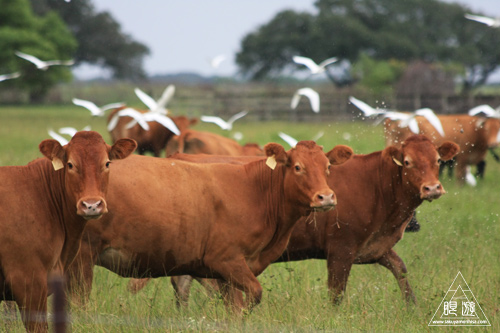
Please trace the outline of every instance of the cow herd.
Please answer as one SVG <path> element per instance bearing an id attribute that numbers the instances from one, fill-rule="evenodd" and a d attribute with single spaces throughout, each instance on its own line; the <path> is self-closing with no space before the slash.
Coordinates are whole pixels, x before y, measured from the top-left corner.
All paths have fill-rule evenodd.
<path id="1" fill-rule="evenodd" d="M 152 122 L 147 132 L 138 124 L 129 127 L 130 119 L 122 116 L 110 134 L 114 145 L 108 146 L 100 134 L 90 131 L 80 131 L 64 146 L 54 140 L 44 140 L 38 147 L 44 156 L 24 166 L 0 167 L 1 214 L 12 218 L 5 220 L 0 238 L 0 300 L 16 301 L 27 331 L 47 331 L 47 279 L 53 274 L 65 274 L 69 293 L 87 298 L 92 287 L 94 265 L 99 265 L 123 277 L 132 277 L 129 287 L 138 292 L 150 278 L 170 276 L 180 305 L 188 300 L 190 282 L 195 279 L 220 291 L 228 307 L 234 310 L 250 309 L 262 300 L 262 288 L 256 277 L 274 262 L 319 259 L 326 259 L 331 300 L 338 304 L 342 299 L 353 264 L 379 264 L 392 272 L 406 301 L 415 301 L 404 262 L 393 249 L 402 236 L 417 207 L 425 201 L 437 200 L 446 192 L 438 177 L 441 162 L 455 159 L 459 182 L 464 178 L 466 168 L 484 160 L 487 150 L 498 143 L 498 120 L 464 116 L 440 116 L 446 137 L 440 134 L 422 118 L 416 117 L 421 133 L 417 135 L 389 120 L 384 123 L 387 142 L 386 149 L 365 155 L 355 155 L 349 146 L 339 145 L 327 152 L 313 141 L 301 141 L 288 151 L 276 143 L 268 143 L 263 148 L 254 144 L 243 146 L 228 138 L 190 128 L 198 120 L 171 116 L 181 134 L 176 135 L 160 124 Z M 108 120 L 124 108 L 117 108 L 109 116 Z M 148 150 L 156 156 L 142 156 Z M 165 149 L 168 157 L 158 158 Z M 131 154 L 137 148 L 140 155 Z"/>

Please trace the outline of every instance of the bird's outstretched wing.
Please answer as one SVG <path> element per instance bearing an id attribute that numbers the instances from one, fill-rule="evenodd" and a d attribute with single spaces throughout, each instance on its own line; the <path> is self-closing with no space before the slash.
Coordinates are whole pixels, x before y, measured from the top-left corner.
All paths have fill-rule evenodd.
<path id="1" fill-rule="evenodd" d="M 490 17 L 475 15 L 469 14 L 465 14 L 465 18 L 485 24 L 489 26 L 494 26 L 500 24 L 496 19 Z"/>
<path id="2" fill-rule="evenodd" d="M 318 66 L 322 68 L 326 68 L 325 67 L 338 61 L 338 58 L 336 57 L 332 57 L 322 61 Z"/>
<path id="3" fill-rule="evenodd" d="M 386 110 L 377 110 L 367 104 L 366 103 L 351 96 L 349 99 L 350 102 L 363 112 L 366 117 L 375 116 L 377 115 L 386 113 Z"/>
<path id="4" fill-rule="evenodd" d="M 93 102 L 79 99 L 75 98 L 72 99 L 73 104 L 80 106 L 81 106 L 87 109 L 91 112 L 93 116 L 98 116 L 102 114 L 102 112 L 100 108 L 95 104 Z"/>
<path id="5" fill-rule="evenodd" d="M 305 57 L 299 56 L 295 56 L 294 55 L 293 60 L 295 63 L 304 65 L 309 68 L 312 72 L 314 72 L 318 71 L 319 67 L 312 59 Z"/>
<path id="6" fill-rule="evenodd" d="M 57 140 L 60 144 L 64 146 L 65 145 L 69 143 L 69 140 L 68 140 L 55 132 L 51 129 L 50 130 L 49 128 L 48 133 L 53 139 Z"/>
<path id="7" fill-rule="evenodd" d="M 134 91 L 138 98 L 147 106 L 149 110 L 155 110 L 158 106 L 156 101 L 151 97 L 145 93 L 140 89 L 139 88 L 135 88 Z"/>
<path id="8" fill-rule="evenodd" d="M 468 113 L 470 116 L 474 116 L 480 113 L 484 113 L 486 116 L 491 117 L 495 115 L 496 112 L 497 111 L 490 106 L 485 104 L 474 107 L 468 111 Z"/>
<path id="9" fill-rule="evenodd" d="M 282 132 L 279 132 L 278 134 L 282 140 L 283 139 L 286 142 L 293 148 L 297 145 L 298 141 L 292 137 Z"/>
<path id="10" fill-rule="evenodd" d="M 103 112 L 110 109 L 114 109 L 119 108 L 125 106 L 125 104 L 123 103 L 110 103 L 105 105 L 100 108 L 102 111 Z"/>
<path id="11" fill-rule="evenodd" d="M 72 137 L 79 131 L 74 128 L 70 127 L 64 127 L 59 129 L 59 133 L 68 135 Z"/>
<path id="12" fill-rule="evenodd" d="M 19 72 L 15 72 L 13 73 L 0 75 L 0 82 L 3 81 L 11 79 L 13 79 L 17 78 L 21 76 L 21 73 Z"/>
<path id="13" fill-rule="evenodd" d="M 155 121 L 159 123 L 168 129 L 173 133 L 176 135 L 180 135 L 180 132 L 176 125 L 172 120 L 171 118 L 155 112 L 149 112 L 143 115 L 146 121 Z"/>
<path id="14" fill-rule="evenodd" d="M 33 63 L 34 64 L 38 67 L 46 65 L 44 64 L 46 63 L 42 61 L 36 57 L 19 51 L 15 51 L 15 53 L 17 56 L 22 58 Z"/>
<path id="15" fill-rule="evenodd" d="M 226 56 L 221 54 L 211 59 L 210 62 L 211 67 L 216 68 L 218 68 L 222 62 L 226 59 Z"/>
<path id="16" fill-rule="evenodd" d="M 226 121 L 225 121 L 219 117 L 213 116 L 201 116 L 201 121 L 206 122 L 213 123 L 217 125 L 221 128 L 225 130 L 229 127 L 229 126 Z"/>
<path id="17" fill-rule="evenodd" d="M 416 115 L 425 117 L 429 122 L 438 132 L 443 138 L 445 134 L 440 120 L 437 116 L 431 109 L 427 108 L 423 108 L 415 111 Z"/>
<path id="18" fill-rule="evenodd" d="M 320 111 L 320 98 L 318 93 L 311 88 L 301 88 L 296 92 L 292 99 L 292 108 L 296 108 L 300 99 L 300 95 L 303 96 L 307 97 L 309 100 L 312 110 L 317 113 Z M 299 97 L 296 97 L 296 95 L 299 95 Z"/>
<path id="19" fill-rule="evenodd" d="M 247 115 L 248 113 L 248 111 L 242 111 L 232 116 L 227 122 L 230 126 L 231 125 L 237 120 Z"/>
<path id="20" fill-rule="evenodd" d="M 171 85 L 167 86 L 159 100 L 157 102 L 157 108 L 160 109 L 164 109 L 169 102 L 171 100 L 175 93 L 175 87 L 174 85 Z M 161 110 L 157 110 L 155 111 L 159 111 Z"/>
<path id="21" fill-rule="evenodd" d="M 143 114 L 136 110 L 129 108 L 118 111 L 117 113 L 110 121 L 108 125 L 108 131 L 110 131 L 115 128 L 118 121 L 118 118 L 121 117 L 125 116 L 133 118 L 144 130 L 148 131 L 150 128 L 143 116 Z M 115 117 L 116 115 L 116 119 L 115 121 Z"/>

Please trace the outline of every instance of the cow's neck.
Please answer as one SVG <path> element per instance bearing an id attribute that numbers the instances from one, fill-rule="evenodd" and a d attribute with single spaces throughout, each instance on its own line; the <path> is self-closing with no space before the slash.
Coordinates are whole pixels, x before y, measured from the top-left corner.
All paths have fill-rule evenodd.
<path id="1" fill-rule="evenodd" d="M 253 267 L 254 273 L 258 276 L 266 267 L 280 256 L 286 248 L 293 229 L 300 217 L 308 215 L 309 212 L 295 203 L 291 199 L 295 194 L 291 195 L 286 193 L 284 186 L 285 166 L 278 166 L 275 170 L 271 170 L 265 163 L 265 161 L 259 161 L 249 164 L 259 165 L 259 175 L 256 180 L 256 184 L 258 184 L 259 194 L 264 201 L 261 204 L 266 207 L 264 211 L 266 224 L 269 231 L 272 236 L 260 254 L 259 259 L 259 264 Z"/>
<path id="2" fill-rule="evenodd" d="M 53 221 L 57 222 L 56 228 L 58 228 L 64 237 L 63 247 L 60 256 L 61 261 L 65 268 L 69 265 L 76 255 L 78 251 L 83 230 L 86 224 L 86 220 L 80 216 L 76 214 L 76 202 L 66 194 L 65 179 L 64 170 L 54 171 L 54 170 L 49 160 L 41 160 L 39 167 L 43 179 L 42 183 L 45 188 L 44 193 L 47 193 L 48 206 L 53 208 L 50 209 L 53 216 Z"/>
<path id="3" fill-rule="evenodd" d="M 396 163 L 392 161 L 388 161 L 381 157 L 381 160 L 379 172 L 380 182 L 380 192 L 379 200 L 383 201 L 381 207 L 385 207 L 387 216 L 392 218 L 386 219 L 391 221 L 389 228 L 399 227 L 394 225 L 393 221 L 401 221 L 401 224 L 409 219 L 413 214 L 415 209 L 422 203 L 422 199 L 420 199 L 419 191 L 410 185 L 403 181 L 403 177 L 404 167 L 396 165 Z"/>

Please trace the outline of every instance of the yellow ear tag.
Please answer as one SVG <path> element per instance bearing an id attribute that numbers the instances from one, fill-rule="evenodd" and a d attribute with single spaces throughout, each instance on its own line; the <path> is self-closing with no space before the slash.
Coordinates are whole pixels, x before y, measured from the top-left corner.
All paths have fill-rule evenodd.
<path id="1" fill-rule="evenodd" d="M 272 169 L 273 170 L 274 170 L 277 164 L 276 160 L 275 159 L 275 155 L 271 155 L 273 156 L 269 156 L 266 161 L 266 165 Z"/>
<path id="2" fill-rule="evenodd" d="M 57 158 L 54 158 L 52 161 L 53 166 L 55 171 L 59 170 L 63 168 L 64 168 L 64 166 L 61 160 Z"/>
<path id="3" fill-rule="evenodd" d="M 397 165 L 402 167 L 403 165 L 401 162 L 394 157 L 392 157 L 393 160 L 396 165 L 397 163 Z"/>

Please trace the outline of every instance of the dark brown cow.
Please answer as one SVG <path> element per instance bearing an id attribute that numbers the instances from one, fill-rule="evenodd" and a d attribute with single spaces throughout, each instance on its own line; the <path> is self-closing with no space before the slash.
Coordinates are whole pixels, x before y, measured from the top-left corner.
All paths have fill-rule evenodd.
<path id="1" fill-rule="evenodd" d="M 174 135 L 169 129 L 157 122 L 153 121 L 148 123 L 150 129 L 147 131 L 137 124 L 128 130 L 125 126 L 130 123 L 134 118 L 124 116 L 119 118 L 117 125 L 110 133 L 110 135 L 113 143 L 122 138 L 130 138 L 136 141 L 138 145 L 137 151 L 142 155 L 149 151 L 153 153 L 155 157 L 160 157 L 168 142 Z M 190 119 L 184 116 L 169 116 L 181 132 L 191 126 L 197 123 L 198 119 L 194 118 Z M 108 117 L 108 123 L 115 114 L 126 107 L 124 107 L 113 110 Z M 138 110 L 139 112 L 144 113 L 149 111 Z"/>
<path id="2" fill-rule="evenodd" d="M 247 144 L 243 147 L 236 141 L 211 132 L 196 131 L 191 129 L 188 129 L 181 132 L 180 136 L 175 136 L 168 142 L 166 150 L 166 156 L 169 156 L 177 152 L 191 154 L 210 154 L 219 155 L 242 156 L 265 156 L 263 151 L 257 144 Z"/>
<path id="3" fill-rule="evenodd" d="M 423 117 L 416 117 L 419 125 L 420 133 L 429 137 L 436 145 L 440 145 L 443 141 L 452 141 L 456 143 L 460 146 L 460 151 L 456 158 L 456 176 L 458 183 L 464 184 L 466 172 L 468 166 L 476 165 L 485 159 L 488 149 L 494 148 L 498 146 L 497 136 L 500 129 L 500 120 L 493 118 L 487 118 L 465 115 L 439 115 L 438 117 L 442 124 L 445 135 L 443 138 L 432 125 Z M 398 122 L 387 119 L 384 124 L 384 128 L 387 146 L 400 143 L 413 134 L 408 128 L 399 128 Z"/>
<path id="4" fill-rule="evenodd" d="M 74 265 L 76 274 L 84 272 L 89 292 L 93 265 L 98 264 L 126 277 L 155 277 L 187 274 L 202 277 L 220 278 L 246 293 L 247 306 L 260 303 L 262 288 L 256 278 L 270 263 L 278 258 L 286 247 L 293 227 L 300 216 L 306 216 L 312 211 L 325 211 L 332 208 L 337 200 L 325 182 L 331 164 L 342 163 L 351 156 L 352 150 L 345 146 L 338 146 L 326 157 L 321 148 L 311 141 L 302 141 L 292 150 L 285 152 L 282 146 L 272 143 L 265 146 L 266 155 L 275 157 L 242 165 L 222 164 L 200 164 L 171 159 L 162 159 L 134 156 L 120 163 L 113 163 L 113 171 L 121 175 L 115 179 L 112 172 L 108 194 L 108 203 L 115 208 L 113 212 L 104 217 L 102 223 L 88 223 L 86 232 L 78 260 Z M 278 164 L 273 171 L 268 165 L 274 161 Z"/>
<path id="5" fill-rule="evenodd" d="M 63 147 L 55 140 L 43 140 L 39 146 L 40 151 L 48 158 L 34 160 L 26 166 L 0 167 L 0 214 L 3 218 L 0 236 L 0 300 L 13 300 L 17 302 L 25 326 L 28 331 L 47 331 L 46 313 L 47 309 L 47 282 L 48 276 L 58 270 L 66 268 L 73 260 L 79 248 L 82 233 L 87 221 L 99 218 L 108 212 L 106 197 L 108 182 L 110 160 L 125 158 L 136 148 L 136 143 L 129 139 L 119 140 L 110 148 L 98 133 L 85 131 L 77 133 L 67 145 Z"/>
<path id="6" fill-rule="evenodd" d="M 295 226 L 286 251 L 277 261 L 289 261 L 309 259 L 326 259 L 328 267 L 328 284 L 333 300 L 337 303 L 341 301 L 352 265 L 377 263 L 389 269 L 394 275 L 405 298 L 409 301 L 416 300 L 406 277 L 407 270 L 402 260 L 392 248 L 402 238 L 404 230 L 414 211 L 425 200 L 431 201 L 439 198 L 445 191 L 438 179 L 439 159 L 446 160 L 451 159 L 458 151 L 459 147 L 454 142 L 445 142 L 437 149 L 426 136 L 419 135 L 408 138 L 399 149 L 393 145 L 384 150 L 367 155 L 355 155 L 348 161 L 342 165 L 332 167 L 328 183 L 338 197 L 338 204 L 335 210 L 324 214 L 317 214 L 313 217 L 302 217 Z M 186 304 L 192 276 L 172 277 L 172 283 L 176 291 L 178 304 Z M 205 285 L 214 286 L 210 281 L 203 281 Z M 137 290 L 144 286 L 137 283 Z"/>

